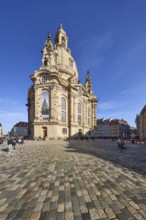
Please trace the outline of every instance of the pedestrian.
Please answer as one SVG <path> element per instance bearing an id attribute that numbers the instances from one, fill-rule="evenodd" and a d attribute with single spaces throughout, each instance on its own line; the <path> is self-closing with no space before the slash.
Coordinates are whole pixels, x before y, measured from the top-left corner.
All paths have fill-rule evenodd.
<path id="1" fill-rule="evenodd" d="M 16 139 L 13 139 L 12 141 L 13 151 L 15 151 Z"/>
<path id="2" fill-rule="evenodd" d="M 13 152 L 12 139 L 8 139 L 8 142 L 7 142 L 9 150 L 9 153 Z"/>
<path id="3" fill-rule="evenodd" d="M 121 140 L 122 139 L 118 138 L 117 143 L 118 147 L 122 146 L 121 145 Z"/>
<path id="4" fill-rule="evenodd" d="M 22 141 L 20 137 L 18 139 L 18 145 L 22 144 Z"/>
<path id="5" fill-rule="evenodd" d="M 123 138 L 121 141 L 121 146 L 122 148 L 126 148 L 125 144 L 125 140 Z"/>

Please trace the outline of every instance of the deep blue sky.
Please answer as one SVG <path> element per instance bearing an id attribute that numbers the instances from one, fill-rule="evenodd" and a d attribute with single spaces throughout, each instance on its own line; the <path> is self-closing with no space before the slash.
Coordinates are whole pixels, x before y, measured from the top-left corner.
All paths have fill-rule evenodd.
<path id="1" fill-rule="evenodd" d="M 72 54 L 77 64 L 79 75 L 79 79 L 84 83 L 86 73 L 89 69 L 93 83 L 93 89 L 95 94 L 99 100 L 97 114 L 97 118 L 105 117 L 106 118 L 122 118 L 128 121 L 131 126 L 135 126 L 135 117 L 141 110 L 146 103 L 146 7 L 146 0 L 124 0 L 120 1 L 116 0 L 61 0 L 1 0 L 0 3 L 0 94 L 0 122 L 2 123 L 4 133 L 11 130 L 14 124 L 20 121 L 27 121 L 27 110 L 25 105 L 27 102 L 27 92 L 32 83 L 29 76 L 41 66 L 42 55 L 41 54 L 48 32 L 51 32 L 52 42 L 61 20 L 63 27 L 69 38 L 69 47 L 71 48 Z"/>

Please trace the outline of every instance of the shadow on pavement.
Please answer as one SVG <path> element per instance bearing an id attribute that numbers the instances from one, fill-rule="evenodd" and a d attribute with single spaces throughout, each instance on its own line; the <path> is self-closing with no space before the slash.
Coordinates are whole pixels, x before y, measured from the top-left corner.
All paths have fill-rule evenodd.
<path id="1" fill-rule="evenodd" d="M 117 143 L 116 141 L 108 140 L 99 140 L 91 141 L 93 140 L 88 141 L 84 140 L 68 140 L 69 146 L 66 147 L 66 151 L 69 152 L 81 153 L 86 154 L 93 155 L 104 160 L 112 162 L 116 165 L 119 165 L 123 167 L 127 168 L 140 174 L 146 176 L 146 145 L 130 144 L 126 144 L 127 149 L 119 149 L 119 147 L 117 147 Z"/>
<path id="2" fill-rule="evenodd" d="M 1 151 L 5 152 L 9 152 L 9 149 L 7 148 L 2 148 Z"/>

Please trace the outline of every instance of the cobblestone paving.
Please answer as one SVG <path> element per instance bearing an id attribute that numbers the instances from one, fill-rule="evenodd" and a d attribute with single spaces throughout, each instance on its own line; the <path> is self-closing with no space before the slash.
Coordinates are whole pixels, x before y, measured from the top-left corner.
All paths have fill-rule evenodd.
<path id="1" fill-rule="evenodd" d="M 93 220 L 98 219 L 105 220 L 109 219 L 130 220 L 135 219 L 142 220 L 146 220 L 146 176 L 139 174 L 128 168 L 128 165 L 124 167 L 110 161 L 111 154 L 106 150 L 107 141 L 104 147 L 100 147 L 102 143 L 87 141 L 72 141 L 68 142 L 58 141 L 26 141 L 24 145 L 20 146 L 16 146 L 16 151 L 10 154 L 0 150 L 0 220 L 38 220 L 51 220 L 55 219 L 60 220 Z M 120 155 L 116 149 L 112 153 L 114 159 L 116 155 Z M 146 162 L 143 161 L 140 166 L 145 170 L 143 166 Z M 101 158 L 105 150 L 106 158 Z M 123 159 L 126 158 L 126 152 L 123 156 Z M 127 155 L 128 159 L 130 156 L 130 151 Z M 133 163 L 139 163 L 135 159 Z M 133 160 L 130 160 L 131 165 Z"/>
<path id="2" fill-rule="evenodd" d="M 146 176 L 146 145 L 142 144 L 134 144 L 126 143 L 127 149 L 119 149 L 117 146 L 117 141 L 99 139 L 95 141 L 90 140 L 90 143 L 85 143 L 88 141 L 79 141 L 73 142 L 75 141 L 70 141 L 70 145 L 69 148 L 71 147 L 76 151 L 82 153 L 86 153 L 94 155 L 106 160 L 110 161 L 128 168 Z"/>

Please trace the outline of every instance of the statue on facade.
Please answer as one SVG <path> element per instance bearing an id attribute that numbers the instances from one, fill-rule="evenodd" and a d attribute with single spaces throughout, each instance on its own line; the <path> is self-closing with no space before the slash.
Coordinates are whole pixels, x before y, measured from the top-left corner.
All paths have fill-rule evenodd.
<path id="1" fill-rule="evenodd" d="M 49 113 L 49 107 L 47 102 L 46 99 L 44 99 L 42 107 L 42 115 L 48 115 Z"/>

